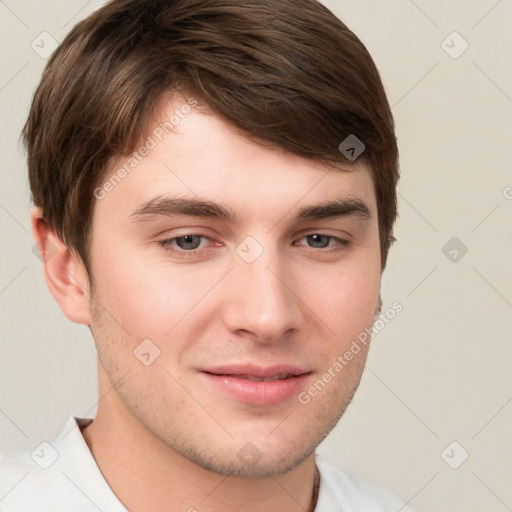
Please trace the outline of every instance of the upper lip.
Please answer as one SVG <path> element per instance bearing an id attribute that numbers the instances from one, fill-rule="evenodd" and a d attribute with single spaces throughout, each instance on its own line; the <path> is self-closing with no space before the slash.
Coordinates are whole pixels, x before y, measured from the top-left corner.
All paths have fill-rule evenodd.
<path id="1" fill-rule="evenodd" d="M 233 365 L 225 365 L 206 368 L 201 370 L 202 372 L 219 375 L 245 375 L 260 378 L 272 377 L 284 374 L 296 376 L 308 373 L 310 373 L 310 370 L 291 364 L 281 364 L 264 367 L 251 364 L 237 364 Z"/>

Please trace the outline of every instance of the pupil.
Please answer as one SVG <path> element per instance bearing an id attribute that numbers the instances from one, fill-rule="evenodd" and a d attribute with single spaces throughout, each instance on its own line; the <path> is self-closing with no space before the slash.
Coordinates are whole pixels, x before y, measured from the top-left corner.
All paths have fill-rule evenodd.
<path id="1" fill-rule="evenodd" d="M 325 235 L 322 235 L 316 234 L 314 235 L 310 235 L 308 238 L 313 241 L 314 244 L 320 244 L 320 248 L 323 248 L 328 247 L 329 243 L 329 237 Z M 321 243 L 323 238 L 325 243 Z"/>
<path id="2" fill-rule="evenodd" d="M 199 246 L 200 242 L 199 238 L 195 235 L 185 235 L 185 236 L 177 238 L 176 242 L 180 248 L 185 249 L 195 249 Z M 194 237 L 196 240 L 195 244 L 194 242 Z"/>

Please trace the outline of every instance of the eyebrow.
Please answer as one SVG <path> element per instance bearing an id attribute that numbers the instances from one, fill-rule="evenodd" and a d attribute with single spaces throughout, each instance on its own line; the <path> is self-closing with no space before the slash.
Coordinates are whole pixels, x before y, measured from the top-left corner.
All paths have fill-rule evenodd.
<path id="1" fill-rule="evenodd" d="M 135 210 L 129 217 L 132 221 L 143 221 L 154 216 L 191 216 L 216 219 L 233 223 L 238 223 L 244 220 L 232 208 L 211 201 L 179 197 L 158 196 L 154 198 Z M 347 197 L 302 207 L 296 214 L 295 221 L 299 222 L 332 218 L 356 216 L 369 221 L 372 217 L 370 210 L 362 200 L 356 197 Z"/>

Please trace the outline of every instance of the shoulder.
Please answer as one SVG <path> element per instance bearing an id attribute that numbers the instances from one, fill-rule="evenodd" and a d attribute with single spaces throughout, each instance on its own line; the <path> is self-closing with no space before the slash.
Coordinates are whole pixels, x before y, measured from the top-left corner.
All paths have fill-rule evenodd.
<path id="1" fill-rule="evenodd" d="M 366 510 L 374 512 L 413 512 L 406 502 L 391 491 L 374 483 L 352 475 L 335 466 L 316 454 L 316 461 L 321 477 L 320 489 L 316 512 L 326 512 L 358 510 Z"/>
<path id="2" fill-rule="evenodd" d="M 12 512 L 36 510 L 36 507 L 41 507 L 41 510 L 46 510 L 45 503 L 47 497 L 58 495 L 57 490 L 62 484 L 61 480 L 63 475 L 51 468 L 43 469 L 33 459 L 30 451 L 13 454 L 0 455 L 0 491 L 2 511 Z"/>
<path id="3" fill-rule="evenodd" d="M 2 512 L 94 512 L 106 509 L 110 512 L 127 512 L 109 487 L 98 468 L 80 432 L 80 427 L 89 423 L 93 419 L 87 418 L 70 417 L 60 435 L 50 442 L 44 440 L 31 450 L 10 454 L 0 454 L 0 508 Z"/>

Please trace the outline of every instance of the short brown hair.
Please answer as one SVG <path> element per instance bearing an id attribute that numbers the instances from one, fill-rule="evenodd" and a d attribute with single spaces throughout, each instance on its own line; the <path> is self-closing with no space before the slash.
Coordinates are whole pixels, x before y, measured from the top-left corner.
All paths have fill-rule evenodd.
<path id="1" fill-rule="evenodd" d="M 27 152 L 30 185 L 34 204 L 42 208 L 44 218 L 70 249 L 74 249 L 90 272 L 88 250 L 94 199 L 93 191 L 105 178 L 113 159 L 131 153 L 145 134 L 149 117 L 165 93 L 187 91 L 204 102 L 213 113 L 228 121 L 251 139 L 282 148 L 300 156 L 326 163 L 351 163 L 338 147 L 349 135 L 354 135 L 366 146 L 362 157 L 370 166 L 376 190 L 381 253 L 381 271 L 385 268 L 389 247 L 394 242 L 393 227 L 397 214 L 396 187 L 399 178 L 398 157 L 393 118 L 377 68 L 362 42 L 330 11 L 314 0 L 113 0 L 74 27 L 48 61 L 22 133 Z"/>

